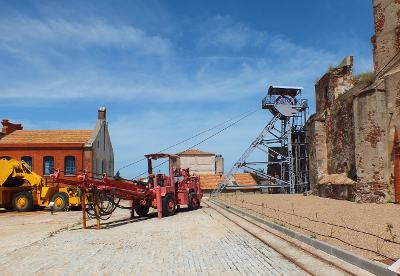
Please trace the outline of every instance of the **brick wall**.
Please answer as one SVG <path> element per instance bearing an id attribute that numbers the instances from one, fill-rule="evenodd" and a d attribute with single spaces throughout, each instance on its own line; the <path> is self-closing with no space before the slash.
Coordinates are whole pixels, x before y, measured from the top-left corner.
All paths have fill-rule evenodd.
<path id="1" fill-rule="evenodd" d="M 380 72 L 385 66 L 396 54 L 400 49 L 400 1 L 394 0 L 373 0 L 374 5 L 373 7 L 375 30 L 375 35 L 371 39 L 373 47 L 373 56 L 375 72 Z M 399 55 L 396 60 L 400 60 Z"/>
<path id="2" fill-rule="evenodd" d="M 42 148 L 38 149 L 28 148 L 8 148 L 0 148 L 0 156 L 8 156 L 14 159 L 19 160 L 24 156 L 32 156 L 33 166 L 33 171 L 38 174 L 43 176 L 43 158 L 46 156 L 54 156 L 54 168 L 64 171 L 65 167 L 64 160 L 65 156 L 74 156 L 76 164 L 76 174 L 85 169 L 91 170 L 91 165 L 89 162 L 85 162 L 83 158 L 83 149 L 81 148 L 72 149 L 53 148 Z M 60 175 L 64 176 L 64 172 Z"/>

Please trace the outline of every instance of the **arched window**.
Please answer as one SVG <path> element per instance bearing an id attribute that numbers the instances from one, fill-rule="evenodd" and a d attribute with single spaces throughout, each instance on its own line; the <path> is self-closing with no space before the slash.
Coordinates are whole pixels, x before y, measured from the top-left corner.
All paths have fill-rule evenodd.
<path id="1" fill-rule="evenodd" d="M 11 159 L 11 157 L 9 156 L 1 156 L 0 159 L 12 160 Z"/>
<path id="2" fill-rule="evenodd" d="M 64 161 L 65 167 L 65 175 L 75 175 L 76 171 L 76 167 L 75 158 L 74 156 L 66 156 Z"/>
<path id="3" fill-rule="evenodd" d="M 103 173 L 101 174 L 106 173 L 106 169 L 105 160 L 102 160 L 101 163 L 101 173 Z"/>
<path id="4" fill-rule="evenodd" d="M 21 157 L 22 162 L 23 161 L 31 167 L 32 170 L 33 168 L 33 164 L 32 157 L 30 156 L 25 156 Z"/>
<path id="5" fill-rule="evenodd" d="M 45 175 L 49 175 L 53 172 L 54 164 L 54 157 L 52 156 L 45 156 L 43 159 L 43 174 Z"/>

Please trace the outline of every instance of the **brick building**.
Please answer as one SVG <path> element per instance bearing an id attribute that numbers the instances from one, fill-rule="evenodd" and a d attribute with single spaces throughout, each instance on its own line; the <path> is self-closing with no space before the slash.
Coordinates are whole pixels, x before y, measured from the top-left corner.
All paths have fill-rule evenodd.
<path id="1" fill-rule="evenodd" d="M 59 168 L 62 172 L 63 177 L 73 176 L 85 169 L 92 173 L 95 177 L 105 173 L 109 175 L 114 175 L 114 155 L 111 141 L 108 130 L 108 124 L 106 120 L 106 108 L 100 107 L 98 111 L 98 120 L 95 129 L 91 130 L 24 130 L 22 125 L 12 123 L 5 119 L 2 122 L 3 127 L 0 136 L 0 158 L 23 160 L 31 166 L 35 172 L 43 176 L 49 175 L 54 168 Z"/>
<path id="2" fill-rule="evenodd" d="M 309 146 L 310 168 L 310 182 L 311 188 L 315 192 L 325 189 L 324 185 L 329 185 L 329 190 L 338 190 L 360 202 L 380 202 L 393 201 L 400 202 L 400 149 L 398 135 L 400 128 L 400 2 L 393 0 L 374 0 L 373 5 L 375 25 L 375 33 L 371 39 L 373 50 L 374 72 L 368 75 L 354 76 L 352 71 L 353 61 L 352 57 L 346 57 L 337 67 L 329 69 L 315 84 L 316 107 L 316 114 L 310 117 L 307 125 Z M 338 187 L 349 186 L 349 194 Z"/>

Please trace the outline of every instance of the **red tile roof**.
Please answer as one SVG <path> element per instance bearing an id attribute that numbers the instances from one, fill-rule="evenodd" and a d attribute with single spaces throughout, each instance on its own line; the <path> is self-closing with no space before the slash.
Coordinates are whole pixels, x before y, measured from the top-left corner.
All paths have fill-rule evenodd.
<path id="1" fill-rule="evenodd" d="M 177 154 L 178 155 L 214 155 L 216 154 L 212 153 L 196 149 L 188 149 L 190 150 L 186 150 Z"/>
<path id="2" fill-rule="evenodd" d="M 83 144 L 87 142 L 90 138 L 94 130 L 17 130 L 1 138 L 0 139 L 0 144 L 35 144 L 58 143 L 78 143 Z"/>
<path id="3" fill-rule="evenodd" d="M 202 189 L 206 190 L 215 189 L 218 185 L 222 178 L 222 176 L 221 175 L 213 174 L 206 174 L 202 175 L 198 175 L 200 176 L 200 184 Z M 240 185 L 257 185 L 257 184 L 253 177 L 248 173 L 239 173 L 234 175 L 235 181 Z"/>

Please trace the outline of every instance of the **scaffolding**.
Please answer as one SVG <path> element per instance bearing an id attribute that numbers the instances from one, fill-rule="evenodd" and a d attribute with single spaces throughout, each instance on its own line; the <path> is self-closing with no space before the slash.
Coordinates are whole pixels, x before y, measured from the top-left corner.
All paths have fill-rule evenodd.
<path id="1" fill-rule="evenodd" d="M 298 87 L 274 86 L 270 86 L 267 95 L 262 101 L 262 108 L 270 111 L 273 117 L 230 170 L 222 179 L 218 186 L 211 194 L 215 195 L 226 189 L 260 188 L 270 193 L 284 192 L 293 193 L 303 192 L 309 189 L 307 138 L 305 127 L 308 106 L 307 100 L 301 98 L 301 93 L 304 88 Z M 253 186 L 245 185 L 241 185 L 235 181 L 233 175 L 240 170 L 251 173 L 257 181 L 257 185 Z M 259 161 L 249 160 L 255 155 L 255 151 L 261 151 L 262 156 L 266 156 L 265 160 Z"/>

